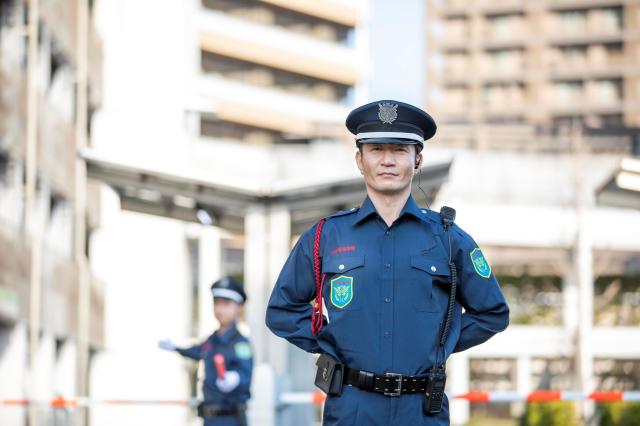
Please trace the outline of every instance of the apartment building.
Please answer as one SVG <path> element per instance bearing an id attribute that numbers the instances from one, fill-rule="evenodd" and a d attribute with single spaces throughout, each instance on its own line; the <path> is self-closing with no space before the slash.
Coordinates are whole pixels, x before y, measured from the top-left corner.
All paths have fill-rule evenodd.
<path id="1" fill-rule="evenodd" d="M 321 138 L 334 137 L 342 131 L 338 126 L 348 106 L 353 103 L 354 90 L 357 80 L 354 43 L 356 19 L 356 10 L 351 2 L 240 1 L 207 0 L 202 2 L 195 18 L 200 66 L 197 91 L 202 101 L 209 105 L 200 111 L 200 134 L 207 138 L 257 144 L 298 144 Z"/>
<path id="2" fill-rule="evenodd" d="M 430 99 L 447 122 L 467 124 L 482 124 L 529 123 L 542 126 L 561 124 L 577 120 L 594 127 L 638 126 L 640 122 L 640 65 L 638 60 L 640 45 L 640 3 L 633 0 L 610 1 L 572 0 L 555 1 L 487 0 L 460 1 L 450 0 L 434 4 L 437 14 L 431 53 L 437 53 L 442 59 L 431 70 L 433 80 L 440 89 Z"/>
<path id="3" fill-rule="evenodd" d="M 266 0 L 262 1 L 199 0 L 134 3 L 122 0 L 98 4 L 98 29 L 104 40 L 104 102 L 95 119 L 95 145 L 85 153 L 90 177 L 108 184 L 101 191 L 101 227 L 94 237 L 92 263 L 95 273 L 105 281 L 106 350 L 98 355 L 92 378 L 92 390 L 95 396 L 138 399 L 186 399 L 197 393 L 200 379 L 190 364 L 157 348 L 157 340 L 169 338 L 186 345 L 211 333 L 214 328 L 209 285 L 226 273 L 243 279 L 249 298 L 243 325 L 248 326 L 255 349 L 255 389 L 271 389 L 275 392 L 255 392 L 250 414 L 255 424 L 276 424 L 276 381 L 290 365 L 286 345 L 269 336 L 264 325 L 264 305 L 272 280 L 291 246 L 291 238 L 324 212 L 345 207 L 353 195 L 322 204 L 328 198 L 312 191 L 322 184 L 331 192 L 354 173 L 338 173 L 352 158 L 343 122 L 352 105 L 359 74 L 354 37 L 357 23 L 355 2 Z M 194 412 L 184 407 L 148 407 L 127 408 L 98 407 L 92 411 L 92 424 L 112 425 L 139 419 L 139 423 L 182 424 L 195 421 Z M 111 372 L 119 371 L 136 378 L 135 385 L 124 385 Z M 288 210 L 284 205 L 295 198 L 307 206 Z M 313 418 L 313 406 L 294 418 Z M 147 19 L 151 7 L 154 19 Z M 334 170 L 326 166 L 330 158 Z"/>
<path id="4" fill-rule="evenodd" d="M 33 2 L 1 1 L 0 6 L 0 377 L 0 393 L 4 399 L 49 400 L 55 396 L 73 396 L 84 392 L 90 354 L 102 347 L 104 336 L 103 312 L 104 302 L 101 283 L 89 273 L 84 275 L 82 267 L 91 233 L 99 224 L 98 209 L 90 187 L 82 179 L 76 161 L 78 139 L 91 141 L 91 129 L 81 124 L 100 104 L 101 43 L 94 30 L 90 10 L 82 9 L 83 1 L 43 1 L 35 8 Z M 1 405 L 0 424 L 25 424 L 27 411 L 24 405 L 13 406 Z M 33 425 L 53 422 L 53 414 L 47 406 L 33 404 L 28 415 Z M 78 17 L 89 15 L 86 26 L 78 26 Z M 78 224 L 82 224 L 86 240 L 78 236 Z M 86 96 L 76 90 L 79 84 L 86 89 Z M 83 46 L 92 52 L 89 58 Z M 79 38 L 87 43 L 78 45 Z"/>
<path id="5" fill-rule="evenodd" d="M 432 2 L 429 28 L 428 106 L 440 121 L 439 142 L 456 154 L 449 182 L 440 194 L 438 202 L 458 207 L 460 225 L 468 229 L 487 253 L 512 308 L 510 329 L 484 345 L 452 358 L 451 392 L 479 389 L 526 393 L 536 389 L 577 390 L 628 390 L 640 388 L 640 353 L 631 343 L 638 323 L 640 282 L 638 264 L 640 249 L 629 232 L 637 227 L 638 214 L 630 200 L 628 186 L 619 176 L 628 177 L 628 169 L 638 155 L 639 92 L 640 1 L 562 1 L 478 0 Z M 469 418 L 508 418 L 522 412 L 522 404 L 470 404 L 458 401 L 453 404 L 454 421 L 463 423 Z M 594 405 L 577 404 L 585 419 L 592 417 Z"/>

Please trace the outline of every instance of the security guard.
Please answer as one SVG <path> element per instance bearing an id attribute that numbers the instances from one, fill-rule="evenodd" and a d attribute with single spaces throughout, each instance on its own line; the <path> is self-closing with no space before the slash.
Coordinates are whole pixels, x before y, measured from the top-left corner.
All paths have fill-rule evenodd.
<path id="1" fill-rule="evenodd" d="M 429 114 L 409 104 L 391 100 L 383 100 L 362 106 L 349 113 L 345 125 L 355 136 L 357 146 L 356 163 L 364 178 L 367 196 L 361 207 L 333 214 L 304 232 L 292 251 L 280 274 L 269 301 L 266 322 L 272 332 L 308 352 L 322 354 L 317 362 L 316 384 L 328 394 L 324 409 L 324 425 L 338 426 L 367 425 L 449 425 L 448 403 L 443 391 L 446 378 L 444 364 L 449 355 L 482 343 L 508 326 L 509 309 L 489 264 L 473 239 L 453 222 L 455 211 L 447 208 L 439 213 L 418 207 L 411 195 L 411 183 L 421 164 L 424 141 L 434 136 L 437 126 Z"/>
<path id="2" fill-rule="evenodd" d="M 204 362 L 205 378 L 203 385 L 204 402 L 198 407 L 198 414 L 204 418 L 204 426 L 243 426 L 247 425 L 246 414 L 246 404 L 250 396 L 250 388 L 252 372 L 252 350 L 248 340 L 237 329 L 236 324 L 246 300 L 246 296 L 241 285 L 230 277 L 225 277 L 214 283 L 211 288 L 214 300 L 214 314 L 220 325 L 219 329 L 201 344 L 186 348 L 179 348 L 169 340 L 159 342 L 160 348 L 177 352 L 183 356 Z"/>

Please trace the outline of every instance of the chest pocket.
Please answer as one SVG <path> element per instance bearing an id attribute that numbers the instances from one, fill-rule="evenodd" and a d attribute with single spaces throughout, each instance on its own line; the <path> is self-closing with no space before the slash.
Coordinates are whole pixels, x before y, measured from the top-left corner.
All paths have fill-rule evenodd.
<path id="1" fill-rule="evenodd" d="M 325 304 L 329 310 L 336 311 L 352 311 L 361 309 L 364 289 L 365 288 L 363 268 L 365 259 L 363 255 L 343 257 L 341 256 L 333 256 L 323 259 L 323 271 L 326 275 L 323 294 Z"/>
<path id="2" fill-rule="evenodd" d="M 448 264 L 445 260 L 429 258 L 425 256 L 411 256 L 411 291 L 414 308 L 419 311 L 438 312 L 444 311 L 448 302 L 448 297 L 449 277 L 450 273 Z M 439 289 L 433 284 L 440 283 Z"/>

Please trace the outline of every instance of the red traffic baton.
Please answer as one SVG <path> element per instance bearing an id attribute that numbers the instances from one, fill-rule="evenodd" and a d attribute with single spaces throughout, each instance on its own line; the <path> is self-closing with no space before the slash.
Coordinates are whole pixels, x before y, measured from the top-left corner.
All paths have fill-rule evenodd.
<path id="1" fill-rule="evenodd" d="M 217 372 L 217 374 L 220 379 L 224 379 L 226 373 L 225 360 L 223 355 L 221 354 L 215 354 L 213 358 L 215 367 Z"/>

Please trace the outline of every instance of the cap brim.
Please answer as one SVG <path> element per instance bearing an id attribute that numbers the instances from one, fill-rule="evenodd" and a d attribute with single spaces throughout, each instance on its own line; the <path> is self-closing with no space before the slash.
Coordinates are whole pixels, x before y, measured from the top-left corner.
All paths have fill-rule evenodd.
<path id="1" fill-rule="evenodd" d="M 422 143 L 418 141 L 414 140 L 406 139 L 382 138 L 374 138 L 370 139 L 364 139 L 356 141 L 359 144 L 392 144 L 413 145 L 422 145 Z"/>

